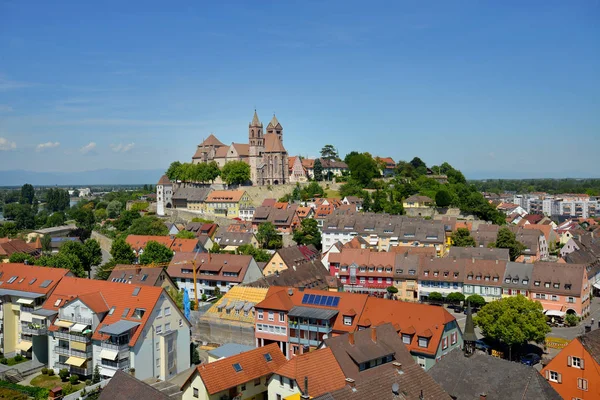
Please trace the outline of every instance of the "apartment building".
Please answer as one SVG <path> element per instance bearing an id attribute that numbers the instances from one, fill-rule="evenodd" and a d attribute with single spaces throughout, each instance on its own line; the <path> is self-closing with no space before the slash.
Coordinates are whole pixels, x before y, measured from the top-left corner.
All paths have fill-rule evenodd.
<path id="1" fill-rule="evenodd" d="M 532 284 L 533 268 L 533 264 L 511 262 L 507 262 L 502 285 L 502 297 L 506 297 L 522 295 L 530 299 L 530 288 Z"/>
<path id="2" fill-rule="evenodd" d="M 239 218 L 241 209 L 247 209 L 253 205 L 250 198 L 246 191 L 240 190 L 223 190 L 221 191 L 213 191 L 205 198 L 205 209 L 207 214 L 211 214 L 228 218 Z"/>
<path id="3" fill-rule="evenodd" d="M 190 324 L 168 294 L 160 287 L 141 285 L 125 285 L 115 282 L 64 277 L 54 289 L 42 308 L 48 313 L 52 312 L 56 317 L 48 328 L 48 366 L 57 371 L 64 368 L 82 377 L 90 377 L 97 365 L 103 377 L 112 377 L 117 370 L 131 371 L 139 379 L 169 379 L 190 366 Z"/>
<path id="4" fill-rule="evenodd" d="M 363 249 L 343 248 L 340 253 L 334 253 L 329 256 L 329 271 L 332 276 L 337 276 L 344 285 L 344 290 L 359 293 L 370 293 L 380 295 L 386 294 L 386 288 L 393 285 L 394 275 L 397 257 L 399 259 L 404 256 L 391 252 L 376 252 L 369 249 Z"/>
<path id="5" fill-rule="evenodd" d="M 175 253 L 184 252 L 194 252 L 198 250 L 202 250 L 198 239 L 187 239 L 177 238 L 173 236 L 138 235 L 127 235 L 126 241 L 132 248 L 138 260 L 143 253 L 145 248 L 150 241 L 153 241 L 163 245 L 171 250 Z"/>
<path id="6" fill-rule="evenodd" d="M 163 267 L 158 267 L 139 265 L 133 265 L 119 264 L 115 266 L 107 280 L 110 282 L 116 282 L 125 284 L 144 285 L 163 287 L 167 292 L 172 288 L 178 289 L 175 283 Z"/>
<path id="7" fill-rule="evenodd" d="M 185 252 L 176 253 L 168 266 L 167 272 L 173 279 L 180 289 L 187 290 L 192 298 L 201 298 L 203 294 L 213 296 L 218 287 L 220 293 L 225 293 L 232 287 L 236 285 L 253 282 L 262 277 L 262 273 L 253 257 L 248 255 L 220 254 Z M 196 271 L 196 293 L 194 296 L 194 267 Z"/>
<path id="8" fill-rule="evenodd" d="M 56 313 L 43 309 L 42 306 L 50 294 L 64 277 L 73 275 L 66 269 L 32 266 L 13 263 L 0 263 L 0 348 L 6 358 L 18 354 L 44 363 L 48 361 L 48 329 L 49 323 Z"/>
<path id="9" fill-rule="evenodd" d="M 318 258 L 320 254 L 316 248 L 312 245 L 307 246 L 303 245 L 298 245 L 296 246 L 289 246 L 276 250 L 272 257 L 266 264 L 262 272 L 266 276 L 274 274 L 302 264 Z"/>
<path id="10" fill-rule="evenodd" d="M 530 292 L 530 299 L 539 301 L 542 305 L 546 314 L 550 313 L 559 316 L 563 316 L 567 313 L 573 313 L 579 316 L 589 313 L 590 307 L 590 286 L 588 281 L 587 268 L 586 264 L 562 264 L 547 262 L 533 263 L 532 277 L 529 290 Z"/>

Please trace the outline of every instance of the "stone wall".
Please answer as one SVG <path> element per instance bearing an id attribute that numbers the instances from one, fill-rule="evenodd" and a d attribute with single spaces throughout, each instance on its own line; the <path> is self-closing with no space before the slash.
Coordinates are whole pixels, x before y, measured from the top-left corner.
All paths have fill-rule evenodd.
<path id="1" fill-rule="evenodd" d="M 92 231 L 91 238 L 97 240 L 99 243 L 102 250 L 106 252 L 110 252 L 113 240 L 95 231 Z"/>

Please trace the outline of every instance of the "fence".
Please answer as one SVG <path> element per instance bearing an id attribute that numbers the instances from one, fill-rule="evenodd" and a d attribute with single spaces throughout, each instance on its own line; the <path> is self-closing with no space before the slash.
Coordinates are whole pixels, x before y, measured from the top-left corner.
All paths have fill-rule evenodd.
<path id="1" fill-rule="evenodd" d="M 81 390 L 70 394 L 63 397 L 63 400 L 75 400 L 84 399 L 89 395 L 93 393 L 94 393 L 97 388 L 104 388 L 110 382 L 110 378 L 105 380 L 99 382 L 99 383 L 88 386 Z M 86 393 L 84 396 L 83 391 L 84 389 Z"/>
<path id="2" fill-rule="evenodd" d="M 255 346 L 254 325 L 242 322 L 226 321 L 210 318 L 202 318 L 193 325 L 192 333 L 194 340 L 205 344 L 212 343 L 220 344 L 229 343 L 234 343 L 251 346 Z"/>

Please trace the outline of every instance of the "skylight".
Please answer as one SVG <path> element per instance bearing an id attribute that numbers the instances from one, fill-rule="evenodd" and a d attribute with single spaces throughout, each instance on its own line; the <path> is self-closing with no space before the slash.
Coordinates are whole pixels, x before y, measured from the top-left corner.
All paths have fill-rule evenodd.
<path id="1" fill-rule="evenodd" d="M 38 278 L 33 278 L 29 283 L 29 285 L 32 285 L 37 279 Z"/>
<path id="2" fill-rule="evenodd" d="M 54 304 L 55 307 L 58 307 L 60 304 L 62 300 L 63 299 L 57 299 Z"/>
<path id="3" fill-rule="evenodd" d="M 41 288 L 45 288 L 49 286 L 52 282 L 52 280 L 47 280 L 43 281 L 40 285 Z"/>
<path id="4" fill-rule="evenodd" d="M 271 362 L 272 360 L 272 355 L 271 357 L 270 353 L 266 353 L 265 352 L 264 357 L 267 362 Z"/>
<path id="5" fill-rule="evenodd" d="M 127 316 L 130 310 L 130 308 L 125 308 L 122 314 L 122 318 L 128 317 Z"/>
<path id="6" fill-rule="evenodd" d="M 116 307 L 114 305 L 109 311 L 108 315 L 112 315 L 114 312 Z"/>
<path id="7" fill-rule="evenodd" d="M 139 293 L 141 288 L 139 287 L 135 287 L 133 292 L 132 295 L 133 296 L 137 296 Z"/>
<path id="8" fill-rule="evenodd" d="M 147 281 L 145 280 L 149 277 L 148 276 L 147 274 L 143 274 L 141 280 L 142 281 Z"/>
<path id="9" fill-rule="evenodd" d="M 240 364 L 239 363 L 235 363 L 234 365 L 233 363 L 233 367 L 235 371 L 236 372 L 241 372 L 242 370 L 242 368 Z"/>
<path id="10" fill-rule="evenodd" d="M 6 282 L 10 284 L 14 282 L 18 277 L 19 276 L 13 276 Z"/>

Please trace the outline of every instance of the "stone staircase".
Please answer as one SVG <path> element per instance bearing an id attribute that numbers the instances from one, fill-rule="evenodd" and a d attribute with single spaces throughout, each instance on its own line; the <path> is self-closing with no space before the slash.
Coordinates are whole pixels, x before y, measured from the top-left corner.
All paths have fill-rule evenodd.
<path id="1" fill-rule="evenodd" d="M 23 381 L 25 378 L 18 370 L 13 368 L 4 372 L 4 379 L 8 381 L 13 383 L 17 383 Z"/>

